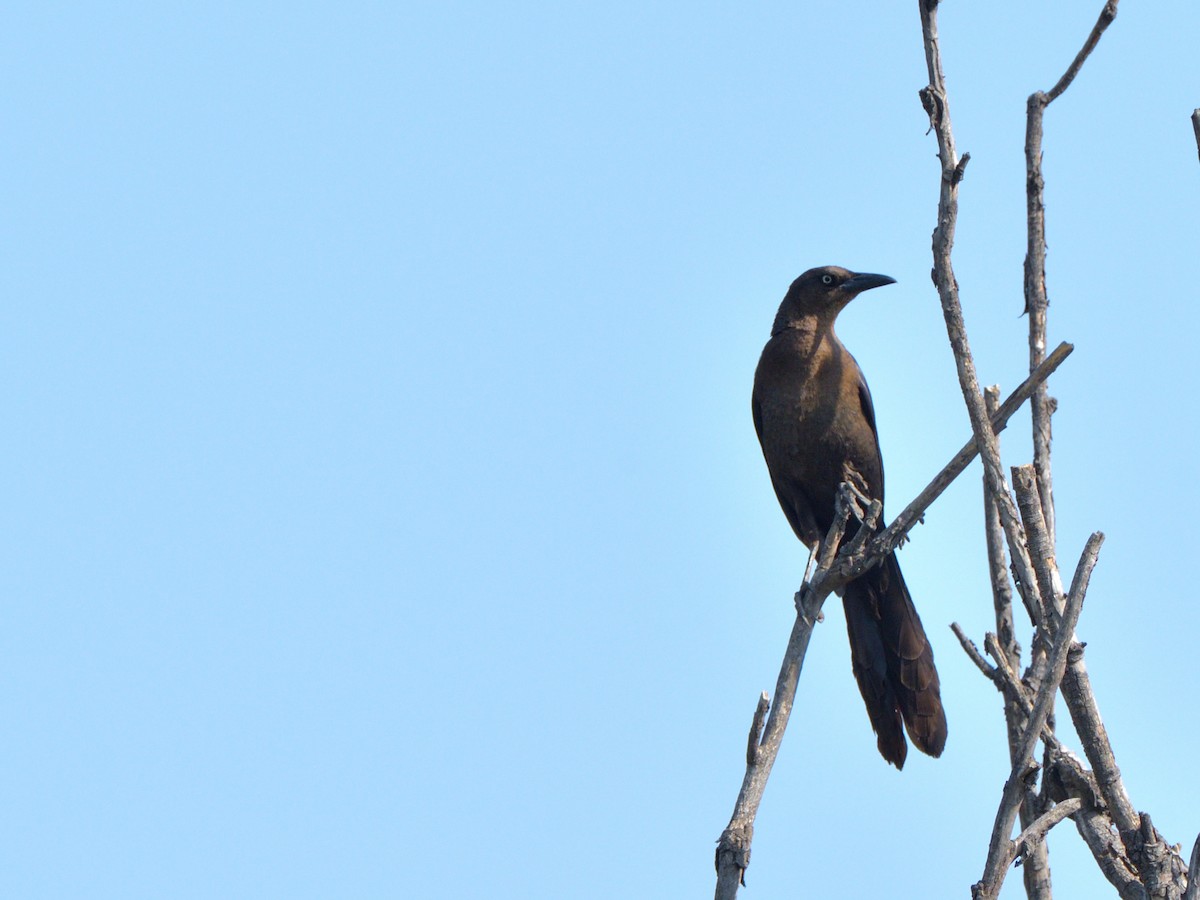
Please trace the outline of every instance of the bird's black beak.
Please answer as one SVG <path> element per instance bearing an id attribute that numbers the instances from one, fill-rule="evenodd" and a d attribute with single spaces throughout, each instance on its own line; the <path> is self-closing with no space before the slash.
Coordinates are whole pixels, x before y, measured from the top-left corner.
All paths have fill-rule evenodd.
<path id="1" fill-rule="evenodd" d="M 889 284 L 895 283 L 895 279 L 885 275 L 866 273 L 857 273 L 842 284 L 842 289 L 855 294 Z"/>

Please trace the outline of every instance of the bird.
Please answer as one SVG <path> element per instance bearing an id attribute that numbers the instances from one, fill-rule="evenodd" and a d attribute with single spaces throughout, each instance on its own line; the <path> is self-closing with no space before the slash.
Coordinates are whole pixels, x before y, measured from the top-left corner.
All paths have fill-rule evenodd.
<path id="1" fill-rule="evenodd" d="M 896 282 L 892 277 L 829 266 L 809 269 L 793 281 L 781 303 L 755 372 L 752 399 L 754 424 L 776 496 L 797 538 L 815 553 L 834 521 L 836 496 L 842 483 L 849 482 L 872 499 L 884 502 L 884 473 L 871 394 L 857 362 L 836 336 L 834 326 L 838 314 L 861 292 Z M 948 734 L 932 650 L 893 551 L 877 565 L 844 586 L 842 594 L 854 673 L 883 758 L 901 770 L 907 755 L 905 732 L 919 750 L 935 758 L 942 754 Z M 860 527 L 852 518 L 847 538 Z"/>

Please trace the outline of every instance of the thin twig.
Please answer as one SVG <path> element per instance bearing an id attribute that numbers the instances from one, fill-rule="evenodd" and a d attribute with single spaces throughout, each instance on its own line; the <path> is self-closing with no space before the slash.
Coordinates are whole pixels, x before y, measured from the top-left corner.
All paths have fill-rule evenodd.
<path id="1" fill-rule="evenodd" d="M 1108 0 L 1101 12 L 1097 21 L 1083 46 L 1067 70 L 1047 95 L 1047 105 L 1058 97 L 1067 89 L 1082 67 L 1084 63 L 1099 42 L 1101 36 L 1114 19 L 1117 13 L 1118 0 Z"/>
<path id="2" fill-rule="evenodd" d="M 985 638 L 985 647 L 989 655 L 996 661 L 994 681 L 1016 708 L 1018 713 L 1018 719 L 1023 725 L 1017 736 L 1013 752 L 1010 756 L 1010 761 L 1015 762 L 1012 757 L 1019 751 L 1020 741 L 1024 734 L 1024 728 L 1033 709 L 1033 701 L 1031 693 L 1017 677 L 1015 672 L 1010 668 L 1007 660 L 1001 651 L 995 635 L 988 633 Z M 1060 749 L 1062 745 L 1049 722 L 1042 728 L 1042 740 L 1049 746 Z M 1031 817 L 1034 812 L 1030 810 Z"/>
<path id="3" fill-rule="evenodd" d="M 1009 864 L 1017 858 L 1026 854 L 1033 848 L 1041 844 L 1048 832 L 1063 820 L 1079 811 L 1083 804 L 1079 798 L 1071 798 L 1057 804 L 1024 829 L 1011 846 Z"/>
<path id="4" fill-rule="evenodd" d="M 996 668 L 987 662 L 974 643 L 966 634 L 958 623 L 954 622 L 950 627 L 958 639 L 964 651 L 971 660 L 988 679 L 996 683 L 998 678 Z"/>

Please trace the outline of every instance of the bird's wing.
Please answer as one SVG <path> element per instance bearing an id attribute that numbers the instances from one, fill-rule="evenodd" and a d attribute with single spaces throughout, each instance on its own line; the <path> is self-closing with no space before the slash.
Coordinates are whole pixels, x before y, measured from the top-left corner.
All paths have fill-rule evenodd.
<path id="1" fill-rule="evenodd" d="M 824 532 L 816 523 L 811 500 L 801 484 L 794 481 L 782 482 L 776 478 L 766 446 L 763 441 L 763 414 L 761 405 L 757 396 L 752 394 L 752 414 L 756 432 L 766 460 L 774 491 L 785 515 L 800 541 L 811 548 L 820 540 Z"/>
<path id="2" fill-rule="evenodd" d="M 884 480 L 881 451 L 872 399 L 869 388 L 860 371 L 858 381 L 858 392 L 861 409 L 864 417 L 870 428 L 875 444 L 875 458 L 874 463 L 878 470 L 878 488 L 877 492 L 878 498 L 882 500 L 884 493 Z"/>
<path id="3" fill-rule="evenodd" d="M 867 421 L 872 432 L 877 436 L 877 430 L 874 410 L 871 396 L 868 385 L 860 372 L 858 380 L 858 389 L 859 399 L 863 414 Z"/>

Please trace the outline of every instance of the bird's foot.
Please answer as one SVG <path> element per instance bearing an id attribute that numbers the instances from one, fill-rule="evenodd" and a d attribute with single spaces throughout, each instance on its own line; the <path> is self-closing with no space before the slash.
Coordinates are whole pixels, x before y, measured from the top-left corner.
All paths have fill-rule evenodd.
<path id="1" fill-rule="evenodd" d="M 805 602 L 809 595 L 809 590 L 810 586 L 807 580 L 799 591 L 795 593 L 794 602 L 798 615 L 811 625 L 823 622 L 824 618 L 823 611 L 818 610 L 814 619 L 813 617 L 809 616 L 805 606 Z"/>

